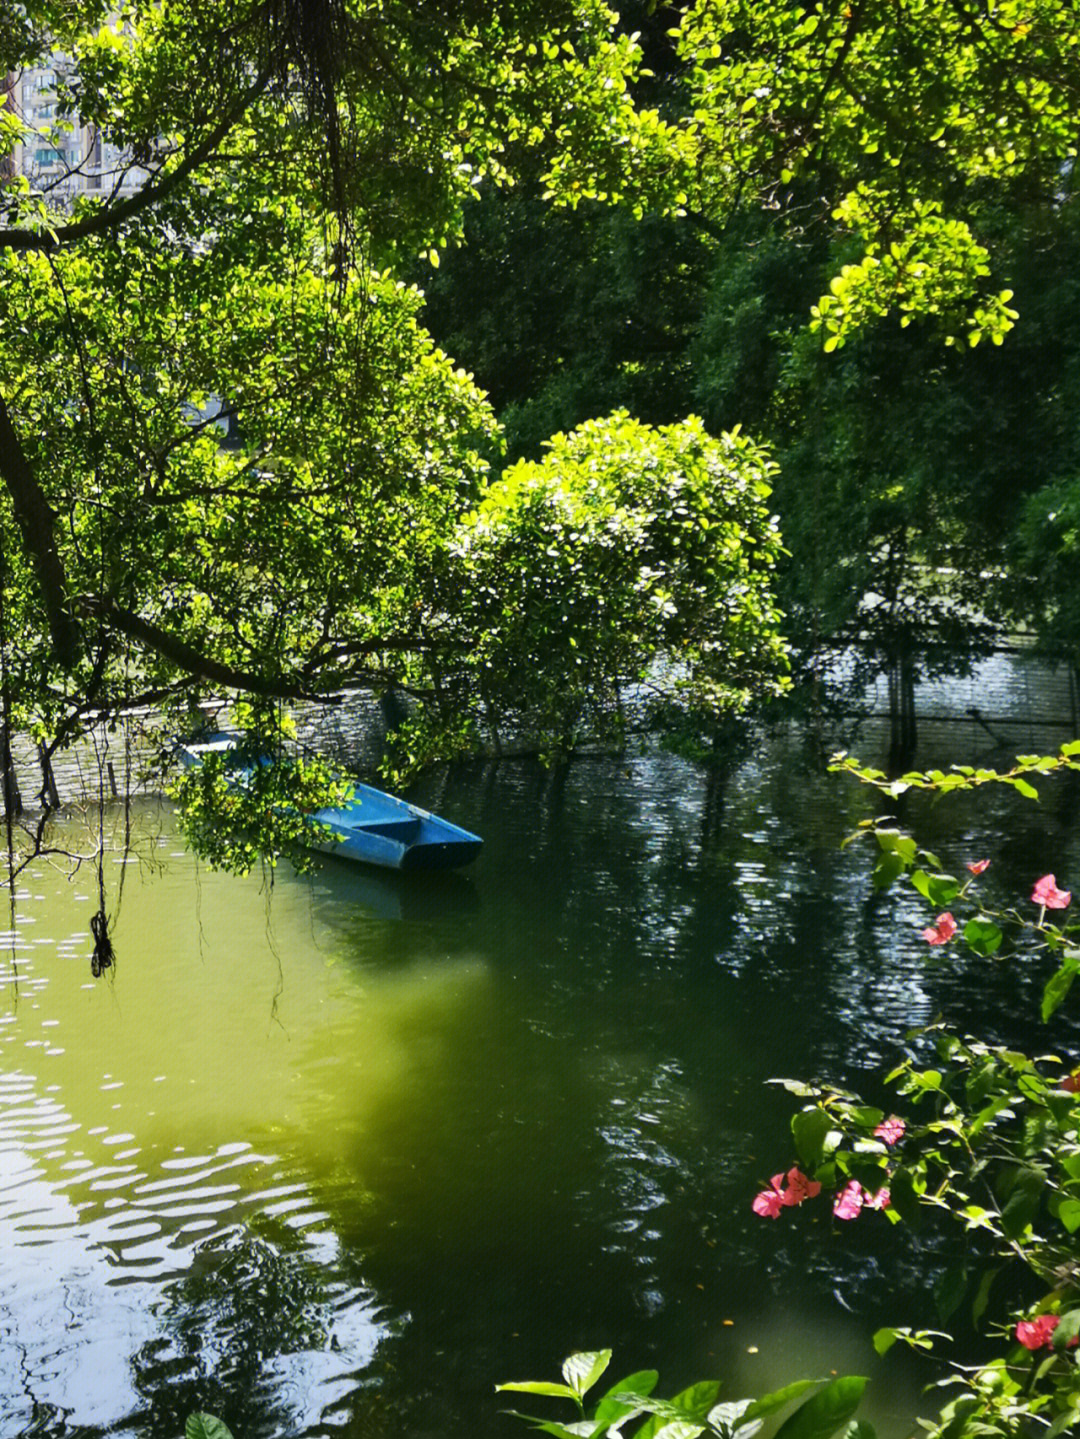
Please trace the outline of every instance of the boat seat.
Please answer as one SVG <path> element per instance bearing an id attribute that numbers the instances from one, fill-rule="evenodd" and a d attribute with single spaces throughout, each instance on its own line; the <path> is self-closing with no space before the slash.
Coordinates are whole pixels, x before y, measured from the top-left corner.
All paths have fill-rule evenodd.
<path id="1" fill-rule="evenodd" d="M 371 834 L 375 834 L 393 840 L 404 841 L 414 836 L 419 829 L 420 821 L 415 817 L 400 819 L 373 820 L 366 823 L 362 821 L 352 824 L 351 828 Z"/>

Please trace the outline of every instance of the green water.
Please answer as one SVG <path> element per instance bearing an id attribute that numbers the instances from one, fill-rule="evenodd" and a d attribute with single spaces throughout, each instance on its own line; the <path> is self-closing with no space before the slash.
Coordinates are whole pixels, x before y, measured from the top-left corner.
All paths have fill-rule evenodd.
<path id="1" fill-rule="evenodd" d="M 919 1380 L 896 1356 L 879 1362 L 867 1342 L 876 1323 L 911 1318 L 931 1325 L 921 1268 L 870 1215 L 862 1228 L 757 1219 L 749 1204 L 762 1179 L 790 1162 L 789 1101 L 763 1082 L 776 1074 L 822 1075 L 868 1085 L 908 1028 L 942 1013 L 999 1024 L 1026 1004 L 1025 980 L 999 967 L 926 968 L 918 899 L 868 897 L 865 856 L 837 844 L 870 805 L 864 793 L 811 771 L 797 737 L 787 736 L 741 767 L 718 803 L 692 769 L 672 759 L 581 762 L 556 781 L 528 763 L 459 770 L 430 782 L 417 798 L 486 838 L 483 856 L 467 875 L 392 877 L 331 860 L 316 877 L 230 878 L 198 869 L 163 807 L 136 809 L 137 860 L 106 866 L 118 964 L 104 981 L 91 979 L 87 930 L 96 895 L 93 871 L 41 864 L 25 876 L 0 975 L 0 1434 L 176 1436 L 192 1408 L 217 1411 L 244 1435 L 514 1435 L 492 1387 L 501 1379 L 551 1377 L 570 1348 L 612 1345 L 622 1372 L 655 1364 L 667 1388 L 714 1374 L 731 1398 L 806 1374 L 873 1373 L 871 1413 L 885 1438 L 907 1434 Z M 924 816 L 922 836 L 957 854 L 993 852 L 1002 884 L 1077 863 L 1074 796 L 1064 788 L 1035 815 L 1003 799 Z"/>

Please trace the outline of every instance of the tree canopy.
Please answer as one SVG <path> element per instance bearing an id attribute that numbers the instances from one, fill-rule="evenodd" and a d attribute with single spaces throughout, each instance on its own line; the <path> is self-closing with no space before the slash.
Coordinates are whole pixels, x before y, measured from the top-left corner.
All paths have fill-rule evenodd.
<path id="1" fill-rule="evenodd" d="M 10 520 L 1 561 L 4 721 L 63 743 L 87 718 L 143 699 L 178 708 L 209 687 L 268 705 L 365 686 L 413 696 L 415 756 L 454 750 L 474 717 L 499 710 L 565 749 L 579 716 L 597 720 L 674 653 L 672 696 L 717 715 L 777 689 L 783 665 L 771 588 L 779 541 L 762 492 L 772 461 L 740 437 L 711 441 L 685 414 L 698 409 L 712 428 L 763 427 L 784 453 L 776 504 L 801 545 L 809 511 L 843 516 L 845 555 L 817 566 L 839 588 L 837 614 L 911 549 L 949 563 L 966 544 L 973 576 L 987 562 L 959 457 L 946 494 L 930 465 L 910 476 L 911 434 L 966 433 L 948 369 L 879 324 L 889 315 L 922 338 L 1000 342 L 1015 320 L 1008 277 L 1022 231 L 1058 232 L 1070 211 L 1078 67 L 1073 8 L 1041 3 L 970 7 L 965 0 L 843 0 L 766 6 L 747 0 L 646 8 L 644 43 L 597 0 L 505 0 L 494 5 L 303 0 L 78 6 L 35 0 L 0 25 L 0 65 L 8 72 L 54 57 L 58 106 L 45 119 L 21 110 L 16 87 L 0 111 L 0 148 L 61 141 L 77 120 L 109 143 L 116 164 L 94 189 L 9 173 L 0 200 L 0 508 Z M 530 467 L 498 474 L 503 437 L 487 396 L 429 337 L 415 281 L 462 235 L 465 214 L 488 215 L 492 237 L 471 283 L 483 286 L 485 253 L 528 267 L 538 195 L 591 219 L 562 231 L 577 255 L 574 283 L 544 259 L 568 317 L 555 341 L 541 341 L 542 317 L 488 315 L 490 356 L 529 355 L 505 390 Z M 657 567 L 645 552 L 689 493 L 696 541 Z M 629 330 L 618 316 L 650 283 L 643 256 L 672 260 Z M 596 217 L 596 203 L 656 215 L 640 233 Z M 645 548 L 614 575 L 605 533 Z M 800 606 L 813 571 L 795 559 L 785 588 Z M 868 338 L 827 374 L 811 357 Z M 490 196 L 522 178 L 522 203 L 493 211 Z M 747 255 L 775 292 L 746 297 Z M 758 213 L 792 249 L 752 239 Z M 778 333 L 789 337 L 784 365 L 766 356 Z M 739 553 L 723 547 L 734 505 Z M 813 346 L 794 337 L 803 303 Z M 701 468 L 718 478 L 707 495 L 692 478 Z M 670 624 L 661 592 L 688 611 Z M 713 284 L 697 320 L 694 287 Z"/>
<path id="2" fill-rule="evenodd" d="M 713 217 L 752 197 L 798 227 L 821 220 L 852 238 L 853 250 L 813 314 L 828 349 L 835 348 L 872 316 L 898 310 L 904 324 L 919 316 L 935 316 L 950 340 L 1000 340 L 1014 321 L 1009 293 L 992 285 L 993 234 L 1002 189 L 1007 186 L 1028 206 L 1053 206 L 1067 187 L 1076 152 L 1076 115 L 1080 68 L 1076 6 L 1051 0 L 1000 0 L 986 5 L 960 0 L 828 0 L 764 6 L 755 0 L 697 0 L 683 14 L 675 40 L 688 73 L 694 111 L 683 122 L 695 159 L 690 200 Z"/>
<path id="3" fill-rule="evenodd" d="M 30 140 L 59 143 L 75 124 L 90 125 L 119 158 L 97 187 L 70 192 L 79 157 L 53 179 L 10 174 L 0 197 L 0 507 L 10 521 L 0 563 L 4 720 L 61 743 L 87 719 L 142 701 L 180 708 L 206 688 L 248 696 L 265 720 L 276 701 L 332 696 L 355 686 L 404 690 L 421 706 L 432 753 L 468 719 L 462 656 L 484 652 L 500 673 L 525 675 L 526 620 L 493 633 L 466 519 L 495 503 L 500 433 L 487 399 L 422 328 L 420 294 L 401 278 L 422 257 L 433 267 L 477 188 L 508 183 L 526 156 L 560 194 L 559 161 L 589 167 L 616 144 L 627 172 L 640 151 L 660 166 L 668 130 L 631 98 L 641 51 L 598 0 L 508 0 L 494 5 L 301 0 L 73 7 L 37 0 L 0 28 L 0 71 L 48 61 L 56 70 L 56 113 L 36 119 L 10 90 L 0 132 L 6 150 Z M 694 645 L 715 648 L 740 607 L 772 660 L 733 665 L 721 709 L 775 686 L 782 659 L 766 590 L 774 537 L 764 510 L 747 531 L 746 587 L 733 565 L 723 610 L 698 618 Z M 690 451 L 622 422 L 621 470 L 646 526 L 697 473 Z M 593 653 L 596 693 L 641 679 L 665 633 L 644 634 L 640 593 L 626 587 L 627 642 Z M 685 583 L 715 587 L 729 533 L 718 525 L 714 542 L 686 551 Z M 765 461 L 736 444 L 717 484 L 737 497 L 757 483 Z M 581 558 L 581 537 L 562 530 L 527 559 L 550 583 L 552 547 Z M 520 714 L 546 707 L 551 676 L 536 676 L 536 693 L 514 690 Z M 577 585 L 582 567 L 566 563 L 563 583 Z"/>

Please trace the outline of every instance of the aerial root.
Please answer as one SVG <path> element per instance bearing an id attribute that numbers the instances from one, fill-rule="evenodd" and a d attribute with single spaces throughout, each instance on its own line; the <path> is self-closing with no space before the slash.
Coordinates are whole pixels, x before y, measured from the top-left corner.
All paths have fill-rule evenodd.
<path id="1" fill-rule="evenodd" d="M 108 920 L 103 908 L 91 918 L 91 928 L 95 942 L 94 950 L 91 962 L 91 971 L 94 978 L 100 977 L 104 970 L 113 965 L 115 956 L 108 932 Z"/>

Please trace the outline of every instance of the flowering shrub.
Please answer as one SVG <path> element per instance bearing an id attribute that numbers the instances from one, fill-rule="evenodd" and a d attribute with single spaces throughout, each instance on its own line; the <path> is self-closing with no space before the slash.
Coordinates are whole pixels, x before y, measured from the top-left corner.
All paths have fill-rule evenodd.
<path id="1" fill-rule="evenodd" d="M 996 1277 L 1008 1266 L 1021 1266 L 1046 1286 L 1045 1298 L 1024 1313 L 991 1327 L 1008 1347 L 1001 1357 L 945 1381 L 960 1390 L 934 1421 L 920 1421 L 933 1439 L 1044 1435 L 1049 1439 L 1080 1428 L 1080 1368 L 1069 1352 L 1080 1346 L 1080 1065 L 1052 1053 L 1037 1056 L 961 1038 L 937 1026 L 912 1036 L 913 1049 L 885 1079 L 909 1107 L 906 1118 L 868 1106 L 855 1095 L 794 1080 L 775 1080 L 806 1102 L 792 1120 L 792 1136 L 801 1167 L 756 1197 L 754 1211 L 774 1218 L 808 1198 L 811 1183 L 830 1196 L 836 1221 L 855 1221 L 867 1209 L 882 1210 L 889 1221 L 922 1230 L 929 1222 L 959 1230 L 961 1256 L 936 1286 L 941 1318 L 947 1320 L 966 1300 L 979 1326 L 988 1314 Z M 965 879 L 946 873 L 940 859 L 891 825 L 869 820 L 859 827 L 876 845 L 875 888 L 906 882 L 938 912 L 920 933 L 929 948 L 963 945 L 978 956 L 1043 953 L 1057 961 L 1040 998 L 1044 1023 L 1062 1006 L 1080 967 L 1080 923 L 1068 923 L 1071 890 L 1059 887 L 1055 873 L 1034 878 L 1028 904 L 998 912 L 979 900 L 975 884 L 991 865 L 987 858 L 966 861 Z M 908 787 L 946 792 L 996 780 L 1038 797 L 1027 775 L 1080 768 L 1080 742 L 1064 746 L 1059 757 L 1022 757 L 1007 774 L 963 768 L 890 780 L 841 756 L 835 767 L 897 795 Z M 874 1340 L 880 1354 L 899 1338 L 920 1348 L 931 1347 L 928 1331 L 881 1329 Z M 797 1198 L 788 1198 L 791 1174 L 799 1174 Z"/>

